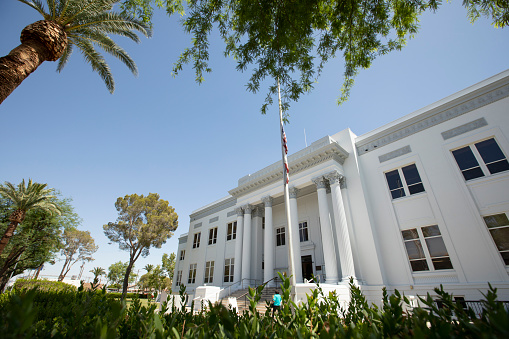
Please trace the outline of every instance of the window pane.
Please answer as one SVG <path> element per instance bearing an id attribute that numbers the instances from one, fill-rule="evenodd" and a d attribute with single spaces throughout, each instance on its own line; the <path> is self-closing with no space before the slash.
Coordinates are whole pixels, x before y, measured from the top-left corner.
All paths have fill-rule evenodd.
<path id="1" fill-rule="evenodd" d="M 428 238 L 425 240 L 428 247 L 428 249 L 432 258 L 437 257 L 449 256 L 443 240 L 442 237 L 436 237 L 434 238 Z"/>
<path id="2" fill-rule="evenodd" d="M 462 173 L 466 181 L 473 179 L 485 176 L 480 167 L 475 167 L 477 168 L 470 169 L 462 172 Z"/>
<path id="3" fill-rule="evenodd" d="M 489 170 L 491 174 L 493 174 L 509 170 L 509 163 L 508 161 L 504 159 L 490 164 L 487 164 L 488 170 Z"/>
<path id="4" fill-rule="evenodd" d="M 502 257 L 504 261 L 505 265 L 509 265 L 509 252 L 501 252 Z"/>
<path id="5" fill-rule="evenodd" d="M 492 138 L 487 140 L 477 143 L 475 145 L 485 163 L 491 163 L 498 160 L 505 159 L 505 157 L 502 151 L 494 139 Z"/>
<path id="6" fill-rule="evenodd" d="M 426 260 L 415 260 L 410 262 L 412 269 L 412 271 L 416 272 L 417 271 L 428 271 L 429 269 Z"/>
<path id="7" fill-rule="evenodd" d="M 509 220 L 506 214 L 504 213 L 500 214 L 489 216 L 484 217 L 485 222 L 489 228 L 502 226 L 509 225 Z"/>
<path id="8" fill-rule="evenodd" d="M 389 187 L 389 188 L 391 191 L 398 188 L 402 188 L 403 187 L 398 170 L 394 170 L 390 172 L 385 173 L 386 177 Z"/>
<path id="9" fill-rule="evenodd" d="M 505 228 L 491 229 L 490 228 L 490 232 L 497 247 L 499 251 L 505 251 L 509 250 L 509 227 L 503 227 Z"/>
<path id="10" fill-rule="evenodd" d="M 395 199 L 400 198 L 405 196 L 405 193 L 403 188 L 399 188 L 401 189 L 398 189 L 391 191 L 392 198 Z"/>
<path id="11" fill-rule="evenodd" d="M 406 182 L 406 184 L 410 186 L 411 185 L 422 182 L 415 164 L 413 164 L 402 168 L 403 174 L 405 178 Z"/>
<path id="12" fill-rule="evenodd" d="M 453 155 L 455 158 L 457 163 L 461 170 L 463 170 L 479 166 L 478 162 L 469 146 L 468 146 L 452 151 Z"/>
<path id="13" fill-rule="evenodd" d="M 425 191 L 422 183 L 420 183 L 408 187 L 409 191 L 411 195 L 414 194 Z"/>
<path id="14" fill-rule="evenodd" d="M 449 257 L 446 257 L 442 258 L 436 258 L 432 259 L 433 265 L 435 269 L 436 270 L 449 269 L 453 269 L 453 267 Z"/>
<path id="15" fill-rule="evenodd" d="M 412 229 L 408 230 L 402 231 L 402 233 L 404 240 L 418 239 L 418 234 L 416 229 Z"/>
<path id="16" fill-rule="evenodd" d="M 437 225 L 433 225 L 433 226 L 422 227 L 422 230 L 424 237 L 428 237 L 441 235 L 440 231 Z"/>
<path id="17" fill-rule="evenodd" d="M 420 259 L 425 258 L 425 255 L 422 246 L 421 242 L 418 240 L 412 240 L 414 241 L 409 241 L 405 242 L 405 245 L 407 250 L 408 256 L 410 260 L 415 259 Z"/>

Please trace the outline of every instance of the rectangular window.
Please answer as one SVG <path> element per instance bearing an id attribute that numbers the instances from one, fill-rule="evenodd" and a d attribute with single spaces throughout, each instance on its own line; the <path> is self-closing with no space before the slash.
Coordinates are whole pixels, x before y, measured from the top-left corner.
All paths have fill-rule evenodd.
<path id="1" fill-rule="evenodd" d="M 498 250 L 501 255 L 505 265 L 509 265 L 509 220 L 506 213 L 501 213 L 503 214 L 498 214 L 484 217 L 484 220 L 493 239 Z"/>
<path id="2" fill-rule="evenodd" d="M 185 250 L 181 250 L 180 252 L 180 256 L 179 260 L 181 261 L 185 259 Z"/>
<path id="3" fill-rule="evenodd" d="M 197 264 L 195 263 L 196 264 L 191 264 L 190 267 L 189 271 L 188 282 L 189 284 L 193 284 L 195 283 L 196 275 Z"/>
<path id="4" fill-rule="evenodd" d="M 285 227 L 281 227 L 276 229 L 276 246 L 284 246 L 285 244 Z"/>
<path id="5" fill-rule="evenodd" d="M 415 164 L 411 164 L 385 173 L 386 179 L 391 193 L 392 199 L 395 199 L 425 191 L 423 184 L 416 166 Z"/>
<path id="6" fill-rule="evenodd" d="M 466 181 L 485 176 L 509 170 L 509 162 L 494 138 L 492 138 L 451 151 Z"/>
<path id="7" fill-rule="evenodd" d="M 234 258 L 228 258 L 230 259 L 225 259 L 224 276 L 224 282 L 233 282 L 234 276 Z"/>
<path id="8" fill-rule="evenodd" d="M 201 232 L 197 233 L 195 233 L 194 236 L 193 244 L 193 248 L 198 248 L 200 246 Z"/>
<path id="9" fill-rule="evenodd" d="M 213 282 L 214 266 L 214 261 L 208 261 L 207 263 L 206 261 L 205 272 L 205 276 L 204 283 L 211 283 Z"/>
<path id="10" fill-rule="evenodd" d="M 452 269 L 453 267 L 439 229 L 437 225 L 428 226 L 401 231 L 411 267 L 413 272 L 424 271 L 434 270 Z"/>
<path id="11" fill-rule="evenodd" d="M 216 243 L 217 241 L 217 235 L 218 229 L 216 226 L 215 228 L 211 228 L 209 231 L 209 236 L 208 245 L 211 245 Z"/>
<path id="12" fill-rule="evenodd" d="M 237 227 L 237 221 L 230 223 L 228 223 L 227 228 L 227 241 L 236 239 Z"/>
<path id="13" fill-rule="evenodd" d="M 299 230 L 300 242 L 304 242 L 309 240 L 307 222 L 302 222 L 300 223 L 299 224 Z"/>
<path id="14" fill-rule="evenodd" d="M 180 286 L 181 285 L 182 277 L 182 270 L 179 270 L 177 273 L 176 282 L 176 286 Z"/>

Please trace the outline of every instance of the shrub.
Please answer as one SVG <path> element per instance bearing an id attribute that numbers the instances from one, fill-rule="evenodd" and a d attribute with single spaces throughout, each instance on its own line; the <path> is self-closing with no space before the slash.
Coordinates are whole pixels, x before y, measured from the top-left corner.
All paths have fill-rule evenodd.
<path id="1" fill-rule="evenodd" d="M 103 291 L 44 291 L 37 289 L 10 292 L 0 296 L 0 326 L 3 338 L 65 338 L 263 338 L 426 338 L 505 338 L 509 337 L 509 313 L 497 299 L 497 290 L 491 287 L 485 295 L 484 310 L 479 317 L 470 309 L 465 309 L 440 287 L 435 290 L 443 307 L 438 308 L 436 303 L 429 295 L 420 301 L 426 306 L 407 313 L 405 306 L 409 301 L 397 291 L 390 295 L 384 290 L 381 306 L 369 305 L 359 288 L 350 282 L 351 301 L 346 308 L 342 307 L 338 297 L 334 292 L 325 295 L 319 285 L 307 298 L 307 304 L 295 305 L 290 297 L 290 280 L 281 276 L 283 282 L 281 286 L 283 303 L 281 311 L 272 319 L 268 303 L 265 313 L 260 314 L 255 308 L 264 287 L 249 290 L 250 310 L 240 315 L 220 304 L 208 304 L 207 309 L 196 313 L 187 311 L 186 307 L 177 308 L 173 305 L 168 315 L 165 303 L 160 313 L 155 312 L 155 304 L 145 308 L 136 296 L 129 308 Z M 180 297 L 184 303 L 189 298 L 181 285 Z"/>
<path id="2" fill-rule="evenodd" d="M 17 279 L 13 287 L 13 291 L 17 293 L 21 293 L 33 289 L 40 291 L 48 291 L 57 292 L 61 291 L 70 292 L 78 290 L 75 286 L 65 283 L 56 281 L 43 280 L 23 279 Z"/>

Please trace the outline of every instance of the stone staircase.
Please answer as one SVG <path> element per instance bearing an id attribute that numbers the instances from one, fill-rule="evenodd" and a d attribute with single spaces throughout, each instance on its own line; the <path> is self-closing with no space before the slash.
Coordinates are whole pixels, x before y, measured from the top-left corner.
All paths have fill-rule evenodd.
<path id="1" fill-rule="evenodd" d="M 246 289 L 238 290 L 233 293 L 229 296 L 222 299 L 221 302 L 225 307 L 228 307 L 228 297 L 232 298 L 233 297 L 237 298 L 238 313 L 241 314 L 246 310 L 249 310 L 249 305 L 250 305 L 248 297 L 249 295 L 249 291 L 246 287 Z M 266 310 L 267 305 L 267 301 L 271 304 L 276 287 L 265 287 L 262 292 L 261 298 L 257 305 L 256 309 L 257 309 L 259 313 L 264 314 Z"/>

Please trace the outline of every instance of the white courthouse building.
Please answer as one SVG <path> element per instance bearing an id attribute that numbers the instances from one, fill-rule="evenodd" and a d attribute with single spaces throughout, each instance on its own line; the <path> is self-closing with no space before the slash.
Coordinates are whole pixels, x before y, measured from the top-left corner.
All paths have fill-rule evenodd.
<path id="1" fill-rule="evenodd" d="M 442 283 L 445 290 L 468 300 L 480 300 L 489 283 L 498 288 L 499 300 L 509 300 L 509 69 L 373 131 L 357 137 L 349 128 L 325 137 L 289 156 L 291 225 L 287 224 L 285 214 L 281 162 L 277 162 L 238 179 L 238 186 L 228 191 L 228 196 L 198 209 L 191 214 L 188 233 L 180 236 L 174 278 L 174 293 L 182 283 L 189 293 L 214 299 L 224 297 L 233 290 L 249 285 L 253 286 L 272 279 L 278 272 L 288 272 L 288 243 L 293 243 L 297 299 L 302 301 L 313 286 L 309 281 L 313 275 L 319 278 L 325 290 L 335 289 L 347 301 L 349 277 L 353 277 L 370 301 L 379 302 L 383 286 L 390 291 L 397 289 L 407 295 L 424 295 Z M 292 229 L 292 240 L 288 236 L 288 227 Z"/>

